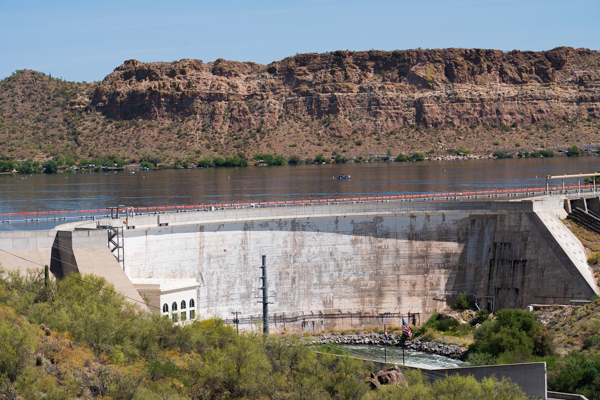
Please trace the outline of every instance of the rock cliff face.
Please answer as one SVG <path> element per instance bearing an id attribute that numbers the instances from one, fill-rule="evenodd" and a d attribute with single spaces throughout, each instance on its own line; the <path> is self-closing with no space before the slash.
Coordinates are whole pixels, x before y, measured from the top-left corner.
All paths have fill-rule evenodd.
<path id="1" fill-rule="evenodd" d="M 340 51 L 322 54 L 301 54 L 267 65 L 219 60 L 207 64 L 199 60 L 183 60 L 171 63 L 144 63 L 134 60 L 128 60 L 100 83 L 89 102 L 90 109 L 115 119 L 161 120 L 166 119 L 191 119 L 208 129 L 222 133 L 252 129 L 274 129 L 287 119 L 311 123 L 318 122 L 324 134 L 331 137 L 347 137 L 354 131 L 388 131 L 412 124 L 428 128 L 447 126 L 489 125 L 532 124 L 572 118 L 600 118 L 600 52 L 562 47 L 544 52 L 532 52 L 467 49 L 350 52 Z"/>

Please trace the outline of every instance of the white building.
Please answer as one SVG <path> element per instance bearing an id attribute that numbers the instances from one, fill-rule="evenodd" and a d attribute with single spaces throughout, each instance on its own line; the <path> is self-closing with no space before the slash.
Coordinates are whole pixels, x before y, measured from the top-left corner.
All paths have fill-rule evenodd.
<path id="1" fill-rule="evenodd" d="M 131 278 L 132 283 L 142 297 L 148 301 L 150 308 L 153 312 L 168 316 L 177 322 L 193 321 L 197 318 L 196 309 L 198 296 L 197 291 L 199 285 L 196 280 L 191 278 L 177 279 L 143 278 Z"/>

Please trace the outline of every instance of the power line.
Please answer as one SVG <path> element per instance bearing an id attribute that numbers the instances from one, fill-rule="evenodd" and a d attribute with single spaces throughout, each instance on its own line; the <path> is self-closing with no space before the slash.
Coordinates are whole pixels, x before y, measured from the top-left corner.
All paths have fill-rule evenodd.
<path id="1" fill-rule="evenodd" d="M 334 274 L 334 279 L 363 278 L 367 277 L 380 278 L 402 278 L 404 273 L 402 263 L 410 261 L 411 257 L 407 256 L 399 259 L 394 259 L 394 264 L 389 263 L 377 266 L 373 269 L 373 273 L 358 271 L 347 273 L 343 269 L 331 272 Z M 478 284 L 471 284 L 463 283 L 460 285 L 453 284 L 449 287 L 454 291 L 475 291 L 483 286 L 496 286 L 515 282 L 513 277 L 508 276 L 501 274 L 505 276 L 492 279 L 483 280 Z M 567 269 L 563 271 L 545 274 L 535 274 L 535 276 L 530 276 L 533 274 L 524 274 L 523 279 L 527 279 L 527 282 L 543 280 L 553 277 L 567 276 L 571 277 L 573 276 Z M 281 282 L 286 269 L 296 269 L 295 265 L 291 264 L 286 264 L 279 273 L 280 279 L 275 281 L 274 289 L 278 292 L 285 291 L 294 291 L 299 285 L 277 285 L 277 282 Z M 324 274 L 306 273 L 302 273 L 302 278 L 321 279 Z M 414 295 L 421 293 L 433 294 L 433 290 L 411 290 L 410 294 Z M 434 272 L 438 269 L 435 263 L 431 265 L 427 264 L 422 266 L 429 271 Z M 73 249 L 56 244 L 56 247 L 64 251 L 73 253 Z M 191 257 L 182 260 L 178 260 L 179 264 L 186 261 L 192 261 Z M 421 274 L 410 274 L 409 279 L 421 276 Z M 552 298 L 568 298 L 564 296 L 542 296 Z M 457 268 L 459 264 L 453 264 L 452 271 Z M 68 265 L 77 266 L 62 260 L 62 262 Z M 311 280 L 305 280 L 306 284 L 310 284 Z M 293 274 L 288 274 L 291 281 Z M 581 279 L 586 279 L 582 275 Z M 198 271 L 192 271 L 193 274 Z M 316 248 L 319 246 L 311 246 Z M 33 263 L 37 265 L 42 264 Z M 159 309 L 161 308 L 152 306 Z"/>

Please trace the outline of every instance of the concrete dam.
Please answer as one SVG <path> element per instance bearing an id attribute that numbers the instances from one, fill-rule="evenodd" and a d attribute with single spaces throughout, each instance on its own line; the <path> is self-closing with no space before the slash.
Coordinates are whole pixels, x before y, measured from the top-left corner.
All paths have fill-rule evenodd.
<path id="1" fill-rule="evenodd" d="M 433 313 L 453 304 L 456 294 L 464 292 L 482 309 L 523 308 L 531 304 L 568 304 L 574 300 L 586 300 L 599 292 L 582 245 L 559 219 L 566 217 L 562 195 L 510 201 L 474 201 L 366 202 L 280 207 L 262 207 L 130 216 L 58 227 L 55 233 L 30 233 L 47 237 L 44 243 L 32 241 L 20 254 L 25 258 L 32 250 L 40 260 L 54 249 L 51 268 L 57 276 L 66 271 L 92 272 L 110 269 L 107 278 L 132 296 L 134 284 L 138 294 L 165 315 L 181 312 L 175 282 L 183 282 L 190 300 L 183 300 L 182 307 L 193 305 L 195 318 L 218 316 L 231 322 L 235 313 L 251 321 L 258 320 L 262 309 L 259 299 L 261 255 L 267 255 L 269 293 L 272 330 L 315 330 L 385 324 L 400 325 L 400 317 L 410 317 L 412 323 L 420 324 Z M 106 226 L 111 226 L 120 232 L 121 265 L 106 246 Z M 0 252 L 0 264 L 17 265 Z M 11 233 L 1 233 L 0 243 L 9 243 Z"/>

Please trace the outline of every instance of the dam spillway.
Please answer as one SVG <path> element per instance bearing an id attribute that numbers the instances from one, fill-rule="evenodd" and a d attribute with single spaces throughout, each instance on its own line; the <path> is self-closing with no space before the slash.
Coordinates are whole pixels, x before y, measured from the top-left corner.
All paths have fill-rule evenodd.
<path id="1" fill-rule="evenodd" d="M 94 272 L 93 258 L 102 253 L 103 265 L 110 262 L 119 267 L 106 246 L 106 230 L 97 227 L 113 226 L 121 231 L 124 272 L 130 280 L 193 280 L 197 285 L 194 299 L 196 316 L 200 318 L 215 316 L 231 320 L 234 314 L 259 317 L 262 305 L 258 303 L 261 254 L 268 257 L 270 310 L 273 318 L 296 318 L 297 324 L 285 328 L 295 330 L 306 329 L 306 322 L 312 322 L 311 329 L 344 328 L 379 323 L 385 315 L 418 315 L 417 324 L 452 303 L 457 293 L 467 293 L 480 307 L 495 311 L 504 308 L 523 308 L 530 304 L 567 304 L 574 300 L 587 300 L 598 292 L 583 246 L 559 219 L 566 216 L 561 195 L 511 201 L 432 201 L 412 202 L 386 201 L 275 207 L 262 207 L 133 216 L 82 223 L 58 228 L 59 250 L 72 247 L 77 259 L 56 253 L 52 260 L 55 269 Z M 357 313 L 371 316 L 370 320 L 351 318 Z M 45 239 L 32 247 L 48 246 L 49 239 Z M 59 237 L 64 230 L 72 230 L 69 238 Z M 325 315 L 338 315 L 343 317 L 326 319 Z M 151 298 L 157 308 L 164 306 Z M 387 320 L 388 325 L 399 321 Z"/>

